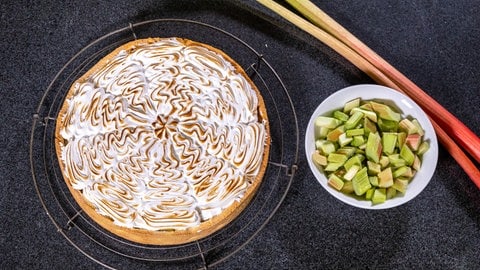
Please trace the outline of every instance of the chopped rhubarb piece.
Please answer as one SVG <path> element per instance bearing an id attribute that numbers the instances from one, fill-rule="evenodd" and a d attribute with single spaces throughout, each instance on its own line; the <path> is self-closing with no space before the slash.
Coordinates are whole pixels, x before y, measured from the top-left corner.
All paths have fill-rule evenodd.
<path id="1" fill-rule="evenodd" d="M 346 180 L 351 181 L 353 178 L 361 168 L 359 165 L 352 165 L 347 171 L 343 177 Z"/>
<path id="2" fill-rule="evenodd" d="M 360 108 L 353 108 L 350 113 L 351 114 L 358 112 L 360 112 L 367 118 L 373 122 L 377 123 L 377 115 L 374 111 L 362 109 Z"/>
<path id="3" fill-rule="evenodd" d="M 397 137 L 398 137 L 397 133 L 389 132 L 384 132 L 383 135 L 382 140 L 383 152 L 388 155 L 388 154 L 392 154 L 394 153 L 397 142 Z"/>
<path id="4" fill-rule="evenodd" d="M 382 203 L 386 201 L 386 189 L 384 188 L 378 188 L 377 190 L 376 188 L 371 200 L 373 204 L 378 204 Z"/>
<path id="5" fill-rule="evenodd" d="M 420 136 L 424 136 L 425 133 L 423 129 L 417 119 L 413 119 L 411 122 L 417 127 L 417 132 Z"/>
<path id="6" fill-rule="evenodd" d="M 378 174 L 377 175 L 379 183 L 379 187 L 387 188 L 393 185 L 393 177 L 391 167 L 389 167 L 385 169 Z"/>
<path id="7" fill-rule="evenodd" d="M 329 141 L 325 141 L 320 145 L 319 150 L 325 155 L 327 155 L 335 151 L 336 150 L 335 146 L 336 145 Z"/>
<path id="8" fill-rule="evenodd" d="M 400 157 L 406 161 L 407 165 L 411 166 L 413 164 L 415 157 L 415 155 L 407 145 L 405 145 L 401 148 L 400 153 Z"/>
<path id="9" fill-rule="evenodd" d="M 343 110 L 343 112 L 348 113 L 354 108 L 360 106 L 360 98 L 356 98 L 356 99 L 351 100 L 345 103 Z"/>
<path id="10" fill-rule="evenodd" d="M 342 133 L 338 138 L 338 143 L 340 146 L 341 147 L 347 146 L 349 144 L 353 141 L 353 138 L 349 137 L 347 137 L 346 133 Z"/>
<path id="11" fill-rule="evenodd" d="M 337 111 L 339 110 L 335 111 L 334 110 L 333 117 L 343 122 L 347 121 L 349 117 L 349 115 L 341 111 Z"/>
<path id="12" fill-rule="evenodd" d="M 349 170 L 351 166 L 356 165 L 362 166 L 362 163 L 365 158 L 363 155 L 358 154 L 353 156 L 346 161 L 344 165 L 343 165 L 346 170 Z"/>
<path id="13" fill-rule="evenodd" d="M 366 155 L 368 159 L 374 161 L 372 162 L 378 163 L 382 152 L 382 149 L 381 138 L 378 133 L 370 133 L 368 137 L 366 148 Z"/>
<path id="14" fill-rule="evenodd" d="M 350 158 L 352 156 L 355 154 L 356 149 L 355 147 L 345 146 L 346 147 L 342 147 L 337 150 L 336 153 L 345 155 Z"/>
<path id="15" fill-rule="evenodd" d="M 343 188 L 344 184 L 343 180 L 334 174 L 329 175 L 328 184 L 337 190 L 339 190 L 339 191 Z"/>
<path id="16" fill-rule="evenodd" d="M 416 125 L 412 123 L 409 119 L 404 119 L 399 122 L 399 126 L 400 130 L 404 131 L 405 132 L 410 135 L 410 134 L 414 134 L 418 132 L 418 129 Z"/>
<path id="17" fill-rule="evenodd" d="M 323 155 L 322 155 L 317 151 L 315 151 L 312 155 L 312 159 L 314 163 L 318 166 L 326 166 L 327 164 L 327 157 Z"/>
<path id="18" fill-rule="evenodd" d="M 392 187 L 398 191 L 404 194 L 405 194 L 409 181 L 404 179 L 395 179 Z"/>
<path id="19" fill-rule="evenodd" d="M 400 114 L 392 110 L 390 106 L 372 101 L 370 103 L 371 105 L 373 110 L 377 113 L 379 117 L 383 119 L 392 121 L 399 122 L 401 118 Z"/>
<path id="20" fill-rule="evenodd" d="M 348 159 L 348 157 L 346 155 L 340 154 L 333 152 L 335 153 L 330 153 L 327 158 L 327 161 L 330 162 L 337 163 L 341 163 L 343 165 Z"/>
<path id="21" fill-rule="evenodd" d="M 367 118 L 364 118 L 364 121 L 363 126 L 365 131 L 364 134 L 366 134 L 368 136 L 369 133 L 375 133 L 377 132 L 377 128 L 375 123 L 371 121 Z"/>
<path id="22" fill-rule="evenodd" d="M 402 166 L 397 169 L 392 173 L 393 177 L 393 178 L 397 178 L 406 175 L 411 175 L 411 171 L 410 167 L 406 166 Z"/>
<path id="23" fill-rule="evenodd" d="M 386 199 L 390 199 L 396 196 L 397 190 L 392 187 L 390 187 L 386 189 Z"/>
<path id="24" fill-rule="evenodd" d="M 376 175 L 381 171 L 381 167 L 380 163 L 376 163 L 368 160 L 367 163 L 368 171 L 369 175 Z"/>
<path id="25" fill-rule="evenodd" d="M 378 125 L 379 129 L 383 132 L 397 132 L 398 128 L 398 122 L 390 120 L 382 119 L 380 118 L 378 121 Z"/>
<path id="26" fill-rule="evenodd" d="M 333 129 L 342 124 L 342 121 L 339 120 L 332 117 L 318 116 L 315 121 L 315 124 L 314 122 L 315 127 L 323 127 L 331 129 Z"/>
<path id="27" fill-rule="evenodd" d="M 415 157 L 414 161 L 412 165 L 412 168 L 417 171 L 419 171 L 421 167 L 421 161 L 420 159 L 416 154 Z"/>
<path id="28" fill-rule="evenodd" d="M 423 141 L 420 145 L 417 151 L 417 155 L 422 155 L 426 152 L 427 152 L 430 147 L 429 143 L 427 141 Z"/>
<path id="29" fill-rule="evenodd" d="M 386 156 L 381 156 L 379 163 L 380 164 L 382 169 L 388 166 L 390 162 L 389 158 Z"/>
<path id="30" fill-rule="evenodd" d="M 397 145 L 400 150 L 403 146 L 406 140 L 407 134 L 408 133 L 403 132 L 399 132 L 397 137 Z"/>
<path id="31" fill-rule="evenodd" d="M 409 134 L 406 138 L 405 144 L 406 142 L 406 144 L 411 150 L 416 151 L 417 151 L 422 141 L 422 139 L 421 135 L 417 134 Z"/>
<path id="32" fill-rule="evenodd" d="M 360 129 L 354 129 L 346 130 L 346 136 L 351 137 L 356 136 L 360 136 L 364 135 L 364 129 L 362 128 L 358 128 Z"/>
<path id="33" fill-rule="evenodd" d="M 355 128 L 360 123 L 363 118 L 364 114 L 361 112 L 355 112 L 350 117 L 345 123 L 345 129 L 347 130 Z"/>
<path id="34" fill-rule="evenodd" d="M 376 176 L 369 176 L 369 180 L 372 186 L 377 187 L 378 187 L 379 182 L 378 181 L 378 177 Z"/>
<path id="35" fill-rule="evenodd" d="M 372 187 L 369 180 L 366 166 L 359 171 L 357 173 L 353 179 L 352 180 L 354 190 L 355 194 L 359 196 L 363 195 L 366 191 Z"/>
<path id="36" fill-rule="evenodd" d="M 374 191 L 377 189 L 373 187 L 368 190 L 367 191 L 365 194 L 365 199 L 370 200 L 371 200 L 372 196 L 373 198 Z"/>
<path id="37" fill-rule="evenodd" d="M 352 142 L 350 144 L 353 146 L 358 147 L 364 144 L 365 144 L 365 140 L 364 136 L 354 136 Z"/>
<path id="38" fill-rule="evenodd" d="M 353 183 L 350 181 L 345 181 L 344 184 L 343 189 L 342 187 L 341 192 L 346 194 L 350 194 L 354 192 L 353 187 Z"/>
<path id="39" fill-rule="evenodd" d="M 343 125 L 341 125 L 328 132 L 326 137 L 328 141 L 337 142 L 339 137 L 339 136 L 345 132 L 345 126 Z"/>

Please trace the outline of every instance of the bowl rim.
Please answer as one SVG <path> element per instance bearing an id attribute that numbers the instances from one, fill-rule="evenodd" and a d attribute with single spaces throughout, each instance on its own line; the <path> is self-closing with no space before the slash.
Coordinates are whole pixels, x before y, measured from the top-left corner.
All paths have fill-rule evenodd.
<path id="1" fill-rule="evenodd" d="M 436 134 L 432 124 L 427 115 L 416 102 L 406 95 L 394 89 L 379 85 L 371 84 L 359 84 L 346 87 L 336 91 L 330 95 L 319 104 L 311 115 L 307 127 L 305 134 L 305 152 L 310 169 L 316 179 L 326 191 L 339 200 L 349 205 L 360 208 L 369 209 L 386 209 L 396 207 L 406 203 L 410 201 L 420 194 L 430 182 L 436 169 L 438 158 L 438 143 Z M 399 109 L 403 118 L 410 116 L 416 118 L 421 121 L 422 127 L 425 131 L 425 138 L 430 142 L 430 148 L 422 159 L 422 168 L 425 164 L 429 164 L 422 169 L 414 176 L 413 181 L 421 176 L 425 181 L 410 183 L 407 191 L 403 196 L 398 196 L 383 203 L 374 205 L 369 200 L 362 200 L 342 193 L 327 185 L 327 177 L 316 167 L 311 158 L 315 142 L 313 132 L 314 121 L 317 116 L 329 114 L 335 110 L 342 107 L 344 103 L 359 96 L 363 100 L 378 100 L 385 101 Z M 337 100 L 346 100 L 342 103 L 338 103 L 338 106 L 331 106 L 332 102 L 337 103 Z M 412 109 L 412 114 L 405 113 L 405 108 Z M 408 189 L 413 187 L 416 189 L 408 191 Z"/>

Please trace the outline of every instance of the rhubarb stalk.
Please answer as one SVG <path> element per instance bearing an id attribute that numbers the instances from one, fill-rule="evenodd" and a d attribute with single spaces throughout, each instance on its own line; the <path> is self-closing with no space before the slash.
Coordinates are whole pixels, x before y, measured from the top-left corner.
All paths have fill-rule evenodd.
<path id="1" fill-rule="evenodd" d="M 292 0 L 287 0 L 302 13 L 306 13 L 306 17 L 317 22 L 319 28 L 274 1 L 268 0 L 257 0 L 257 1 L 324 43 L 331 48 L 344 57 L 377 82 L 411 96 L 428 114 L 437 134 L 439 140 L 442 144 L 463 169 L 476 185 L 480 189 L 480 172 L 475 165 L 455 142 L 447 135 L 453 130 L 448 126 L 453 123 L 454 127 L 461 131 L 451 133 L 456 138 L 461 141 L 461 145 L 470 152 L 475 159 L 480 162 L 480 140 L 477 136 L 455 117 L 398 71 L 357 39 L 345 29 L 314 5 L 307 1 L 300 2 Z M 436 112 L 452 121 L 451 123 L 445 123 L 446 120 L 438 119 Z M 442 126 L 436 122 L 440 120 Z M 446 125 L 448 134 L 444 129 Z"/>

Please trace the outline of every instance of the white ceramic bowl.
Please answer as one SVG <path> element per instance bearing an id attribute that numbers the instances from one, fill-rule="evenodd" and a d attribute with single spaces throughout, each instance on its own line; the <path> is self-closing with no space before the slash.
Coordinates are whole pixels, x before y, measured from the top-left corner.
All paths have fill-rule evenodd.
<path id="1" fill-rule="evenodd" d="M 310 119 L 307 128 L 305 138 L 305 149 L 308 162 L 311 170 L 318 181 L 329 193 L 338 199 L 350 205 L 367 209 L 383 209 L 395 207 L 405 203 L 417 196 L 428 184 L 435 170 L 438 157 L 438 145 L 436 135 L 432 125 L 424 111 L 410 98 L 399 92 L 389 88 L 377 85 L 364 84 L 345 88 L 336 92 L 323 101 L 315 110 Z M 342 108 L 345 103 L 359 97 L 363 100 L 377 100 L 389 105 L 393 105 L 401 114 L 403 118 L 410 116 L 417 119 L 425 131 L 425 135 L 424 139 L 430 143 L 430 149 L 423 156 L 421 169 L 416 174 L 409 185 L 404 195 L 398 192 L 396 197 L 387 200 L 383 203 L 374 205 L 369 201 L 365 200 L 360 200 L 352 196 L 344 194 L 336 190 L 327 184 L 327 178 L 315 165 L 312 160 L 311 155 L 315 151 L 314 122 L 316 117 L 320 115 L 326 116 L 331 114 L 334 110 Z"/>

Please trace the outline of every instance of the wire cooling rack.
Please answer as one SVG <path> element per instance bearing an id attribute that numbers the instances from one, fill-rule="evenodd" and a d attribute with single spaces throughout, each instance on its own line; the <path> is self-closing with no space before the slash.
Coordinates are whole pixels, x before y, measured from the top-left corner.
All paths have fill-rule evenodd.
<path id="1" fill-rule="evenodd" d="M 276 72 L 265 58 L 243 40 L 226 31 L 214 26 L 197 21 L 178 19 L 157 19 L 132 24 L 102 36 L 82 49 L 63 66 L 47 88 L 33 117 L 30 144 L 30 158 L 33 181 L 42 206 L 58 232 L 81 253 L 106 268 L 117 269 L 147 268 L 166 266 L 174 266 L 197 269 L 205 269 L 219 263 L 231 256 L 254 238 L 273 216 L 288 192 L 297 168 L 299 133 L 296 114 L 288 91 Z M 223 51 L 241 65 L 260 91 L 266 104 L 270 125 L 271 145 L 268 166 L 261 185 L 255 196 L 245 210 L 233 221 L 222 229 L 209 236 L 191 243 L 173 246 L 158 246 L 137 244 L 114 235 L 105 230 L 88 217 L 77 204 L 70 193 L 63 179 L 56 155 L 54 143 L 55 123 L 59 110 L 72 83 L 104 56 L 121 45 L 129 41 L 147 37 L 182 37 L 211 45 Z"/>

